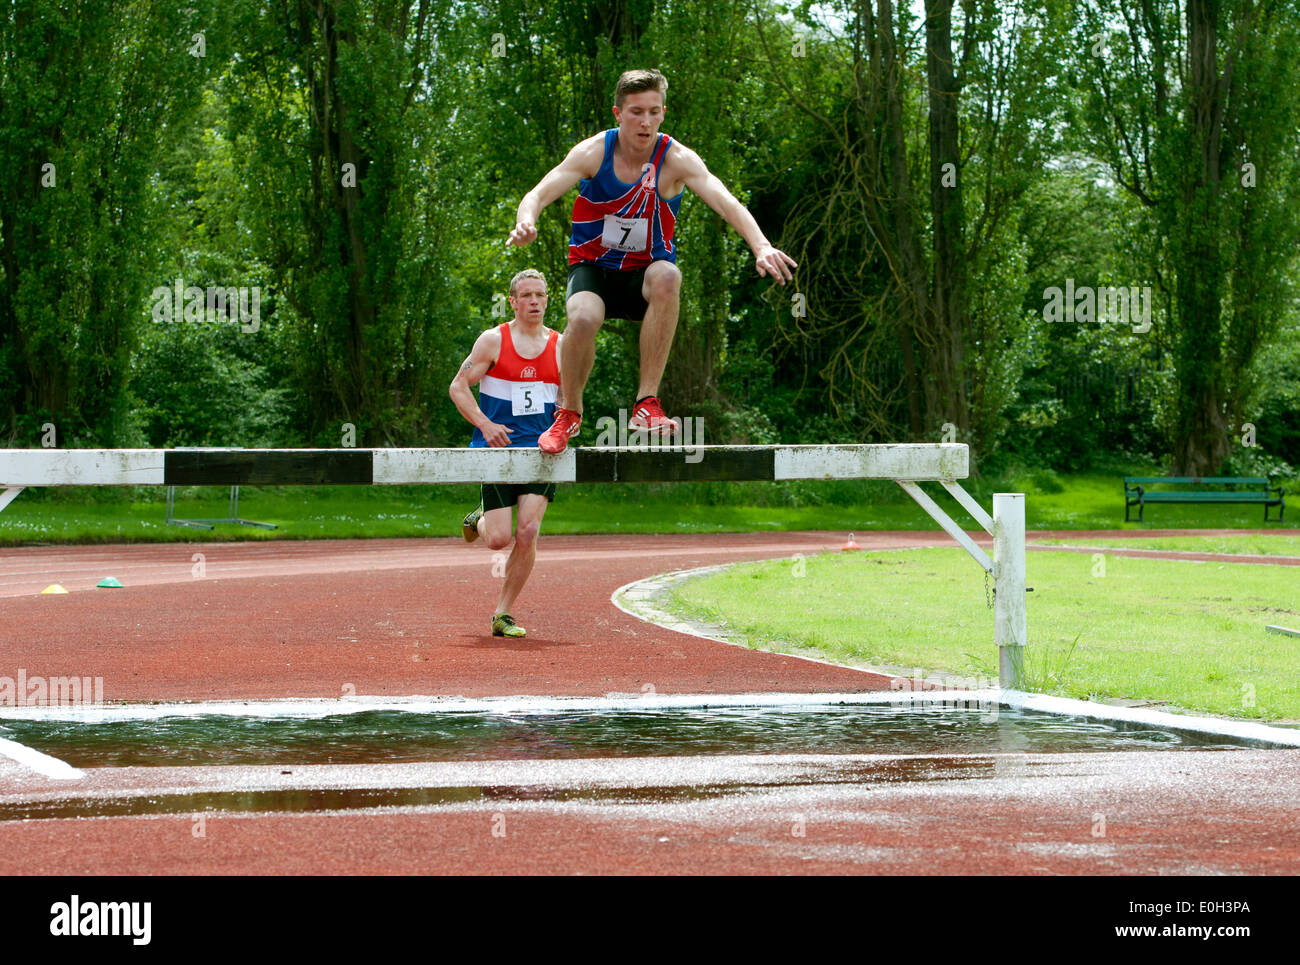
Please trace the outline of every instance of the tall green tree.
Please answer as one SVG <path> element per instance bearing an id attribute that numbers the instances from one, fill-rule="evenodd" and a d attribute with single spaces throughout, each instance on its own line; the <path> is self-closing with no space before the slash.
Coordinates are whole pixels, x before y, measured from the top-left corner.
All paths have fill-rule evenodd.
<path id="1" fill-rule="evenodd" d="M 152 182 L 157 156 L 173 149 L 193 116 L 208 69 L 206 29 L 219 31 L 206 0 L 183 5 L 94 0 L 74 4 L 25 0 L 0 7 L 0 243 L 0 432 L 10 444 L 36 445 L 40 424 L 53 422 L 59 444 L 130 444 L 135 438 L 125 392 L 127 365 L 147 298 L 168 255 L 159 249 L 160 225 L 168 213 L 158 205 Z"/>
<path id="2" fill-rule="evenodd" d="M 792 37 L 775 22 L 759 20 L 771 75 L 800 115 L 804 153 L 816 160 L 789 190 L 800 193 L 786 229 L 806 260 L 807 318 L 791 322 L 796 338 L 825 345 L 817 355 L 832 403 L 854 413 L 869 437 L 936 438 L 944 422 L 982 451 L 990 449 L 1001 431 L 1024 353 L 1023 260 L 1016 229 L 1016 204 L 1044 158 L 1051 128 L 1042 124 L 1051 72 L 1040 68 L 1051 42 L 1050 23 L 1042 14 L 971 0 L 957 7 L 945 0 L 927 2 L 919 31 L 911 9 L 878 0 L 849 5 L 838 34 L 809 22 L 808 56 L 787 58 Z"/>
<path id="3" fill-rule="evenodd" d="M 1136 8 L 1124 3 L 1091 2 L 1080 11 L 1077 58 L 1088 91 L 1082 117 L 1116 179 L 1147 211 L 1153 230 L 1147 264 L 1171 304 L 1177 389 L 1171 444 L 1173 467 L 1179 474 L 1202 475 L 1217 473 L 1229 452 L 1231 426 L 1237 424 L 1251 397 L 1253 362 L 1292 306 L 1287 274 L 1295 265 L 1300 223 L 1289 200 L 1300 172 L 1296 132 L 1300 125 L 1300 71 L 1293 56 L 1300 38 L 1300 14 L 1293 3 L 1270 0 L 1151 0 Z"/>
<path id="4" fill-rule="evenodd" d="M 309 438 L 337 443 L 341 424 L 355 425 L 359 444 L 408 444 L 428 438 L 430 424 L 444 417 L 447 371 L 456 349 L 460 294 L 455 276 L 458 224 L 454 221 L 457 161 L 466 148 L 442 133 L 454 113 L 462 66 L 455 58 L 457 30 L 469 11 L 432 0 L 352 2 L 281 0 L 242 5 L 240 25 L 248 50 L 234 61 L 223 85 L 249 203 L 257 208 L 249 220 L 264 262 L 279 281 L 286 309 L 279 320 Z"/>

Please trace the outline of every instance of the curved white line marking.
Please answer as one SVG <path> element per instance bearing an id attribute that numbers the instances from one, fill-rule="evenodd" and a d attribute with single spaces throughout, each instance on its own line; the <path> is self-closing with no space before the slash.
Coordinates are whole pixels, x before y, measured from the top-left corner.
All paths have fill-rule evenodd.
<path id="1" fill-rule="evenodd" d="M 60 780 L 80 780 L 83 776 L 82 772 L 63 761 L 8 739 L 0 738 L 0 754 L 27 768 L 47 777 Z"/>

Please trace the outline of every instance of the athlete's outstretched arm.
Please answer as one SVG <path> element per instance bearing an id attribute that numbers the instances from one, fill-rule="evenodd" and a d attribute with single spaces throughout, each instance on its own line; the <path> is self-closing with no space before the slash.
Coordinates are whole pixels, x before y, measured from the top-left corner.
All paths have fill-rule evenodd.
<path id="1" fill-rule="evenodd" d="M 479 407 L 471 390 L 493 366 L 500 354 L 501 338 L 499 329 L 493 328 L 485 331 L 477 338 L 469 356 L 465 359 L 449 387 L 449 395 L 460 413 L 467 421 L 480 430 L 490 447 L 507 447 L 510 443 L 510 429 L 489 420 Z"/>
<path id="2" fill-rule="evenodd" d="M 748 243 L 755 258 L 757 269 L 760 275 L 772 278 L 783 285 L 793 277 L 789 269 L 797 267 L 796 262 L 770 243 L 751 214 L 716 176 L 712 174 L 699 156 L 679 143 L 674 147 L 680 152 L 676 160 L 684 174 L 684 182 L 735 230 Z"/>
<path id="3" fill-rule="evenodd" d="M 537 238 L 536 221 L 542 210 L 563 196 L 583 179 L 595 176 L 603 159 L 603 133 L 584 140 L 572 148 L 563 161 L 548 172 L 535 187 L 526 194 L 518 206 L 516 224 L 507 239 L 507 245 L 513 244 L 522 247 Z"/>

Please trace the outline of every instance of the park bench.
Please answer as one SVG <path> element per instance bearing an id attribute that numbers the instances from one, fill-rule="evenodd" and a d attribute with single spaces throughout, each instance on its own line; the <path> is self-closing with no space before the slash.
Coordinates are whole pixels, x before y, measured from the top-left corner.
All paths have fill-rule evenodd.
<path id="1" fill-rule="evenodd" d="M 1136 505 L 1139 509 L 1139 522 L 1143 521 L 1143 510 L 1146 503 L 1243 503 L 1260 504 L 1264 505 L 1265 521 L 1269 521 L 1269 506 L 1279 506 L 1279 522 L 1284 516 L 1284 489 L 1270 486 L 1266 477 L 1124 477 L 1125 521 L 1130 521 L 1130 508 Z M 1153 490 L 1147 488 L 1156 485 L 1171 487 Z"/>

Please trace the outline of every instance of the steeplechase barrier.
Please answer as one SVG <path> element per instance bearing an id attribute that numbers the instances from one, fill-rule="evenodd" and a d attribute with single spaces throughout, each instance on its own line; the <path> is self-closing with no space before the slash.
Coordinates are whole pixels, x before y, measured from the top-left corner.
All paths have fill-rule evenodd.
<path id="1" fill-rule="evenodd" d="M 829 445 L 580 447 L 553 456 L 536 449 L 400 448 L 352 449 L 0 449 L 0 512 L 27 486 L 384 485 L 490 483 L 583 483 L 861 479 L 893 479 L 994 579 L 995 641 L 999 650 L 999 676 L 1002 687 L 1021 689 L 1027 633 L 1025 567 L 1025 510 L 1023 493 L 995 493 L 991 515 L 959 485 L 969 472 L 968 447 L 962 443 Z M 924 482 L 938 482 L 994 539 L 991 559 L 919 485 Z"/>

